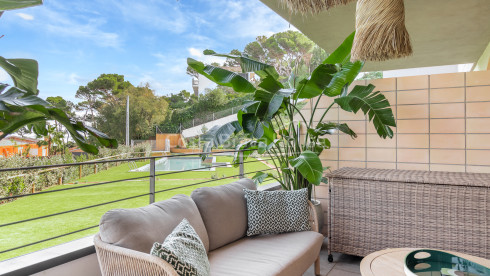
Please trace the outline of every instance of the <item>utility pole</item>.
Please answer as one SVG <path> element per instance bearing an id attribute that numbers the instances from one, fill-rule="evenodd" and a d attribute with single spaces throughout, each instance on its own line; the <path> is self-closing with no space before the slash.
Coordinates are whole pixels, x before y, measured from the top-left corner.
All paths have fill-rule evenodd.
<path id="1" fill-rule="evenodd" d="M 130 145 L 129 138 L 129 95 L 127 95 L 126 102 L 126 146 L 128 146 Z"/>

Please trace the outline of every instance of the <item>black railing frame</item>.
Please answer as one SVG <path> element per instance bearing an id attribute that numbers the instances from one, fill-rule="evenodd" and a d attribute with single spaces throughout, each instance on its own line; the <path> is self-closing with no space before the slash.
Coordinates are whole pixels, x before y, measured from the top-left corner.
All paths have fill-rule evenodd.
<path id="1" fill-rule="evenodd" d="M 68 188 L 49 191 L 43 191 L 31 194 L 17 195 L 0 198 L 0 201 L 5 200 L 38 195 L 47 193 L 58 192 L 75 189 L 115 183 L 129 180 L 149 178 L 149 192 L 147 193 L 124 198 L 84 207 L 41 216 L 8 223 L 1 224 L 0 228 L 31 221 L 83 210 L 122 201 L 149 195 L 149 204 L 155 203 L 155 195 L 158 193 L 184 188 L 236 177 L 243 178 L 248 174 L 256 173 L 260 171 L 245 172 L 244 163 L 262 162 L 262 160 L 248 161 L 244 162 L 244 156 L 243 152 L 249 150 L 231 150 L 225 151 L 201 153 L 180 154 L 165 156 L 156 156 L 131 158 L 111 160 L 93 161 L 54 165 L 48 165 L 27 167 L 15 168 L 6 168 L 0 169 L 0 172 L 33 170 L 40 169 L 90 165 L 105 163 L 120 162 L 126 162 L 146 160 L 150 160 L 150 174 L 147 176 L 109 181 Z M 223 153 L 238 153 L 239 174 L 185 185 L 170 188 L 162 190 L 156 191 L 155 187 L 157 176 L 199 170 L 208 168 L 228 166 L 229 164 L 209 166 L 199 168 L 180 171 L 173 171 L 161 174 L 156 174 L 156 159 L 161 158 L 172 158 L 186 156 L 207 155 L 220 154 Z M 0 254 L 2 254 L 40 243 L 69 235 L 97 227 L 96 225 L 66 233 L 53 237 L 48 238 L 38 241 L 1 251 Z M 268 170 L 275 170 L 275 168 L 269 168 Z"/>

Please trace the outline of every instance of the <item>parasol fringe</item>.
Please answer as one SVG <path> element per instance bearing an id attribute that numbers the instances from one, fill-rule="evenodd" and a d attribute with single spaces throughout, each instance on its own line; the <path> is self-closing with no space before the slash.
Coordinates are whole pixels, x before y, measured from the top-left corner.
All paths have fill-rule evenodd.
<path id="1" fill-rule="evenodd" d="M 339 5 L 343 5 L 356 0 L 279 0 L 290 12 L 295 14 L 298 13 L 305 15 L 309 13 L 316 14 L 329 9 L 335 6 Z"/>
<path id="2" fill-rule="evenodd" d="M 353 43 L 351 54 L 351 60 L 380 61 L 408 56 L 412 54 L 412 48 L 409 35 L 405 25 L 405 19 L 404 4 L 403 0 L 358 0 L 356 11 L 356 32 Z"/>

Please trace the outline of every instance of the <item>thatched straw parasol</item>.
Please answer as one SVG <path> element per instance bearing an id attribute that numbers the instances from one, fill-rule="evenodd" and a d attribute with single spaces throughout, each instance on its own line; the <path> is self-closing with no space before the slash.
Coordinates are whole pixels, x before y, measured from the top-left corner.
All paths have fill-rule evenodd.
<path id="1" fill-rule="evenodd" d="M 356 0 L 280 0 L 282 4 L 288 8 L 291 14 L 300 12 L 303 16 L 309 13 L 314 14 L 321 12 L 338 5 L 343 5 Z"/>
<path id="2" fill-rule="evenodd" d="M 405 26 L 405 17 L 404 4 L 403 0 L 358 0 L 356 11 L 356 32 L 351 53 L 351 60 L 357 60 L 380 61 L 408 56 L 412 54 L 412 49 L 409 36 Z"/>

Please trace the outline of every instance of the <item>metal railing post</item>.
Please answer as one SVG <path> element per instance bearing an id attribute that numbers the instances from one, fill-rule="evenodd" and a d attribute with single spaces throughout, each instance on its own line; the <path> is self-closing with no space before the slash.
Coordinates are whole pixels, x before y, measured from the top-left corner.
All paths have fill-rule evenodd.
<path id="1" fill-rule="evenodd" d="M 240 151 L 239 154 L 239 178 L 244 178 L 244 168 L 243 151 Z"/>
<path id="2" fill-rule="evenodd" d="M 155 158 L 151 158 L 150 161 L 150 176 L 149 199 L 149 203 L 151 204 L 155 202 L 155 179 L 156 181 L 155 172 Z"/>

